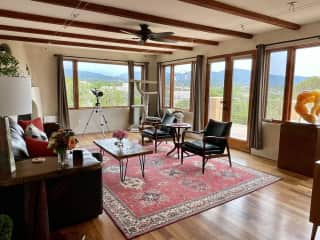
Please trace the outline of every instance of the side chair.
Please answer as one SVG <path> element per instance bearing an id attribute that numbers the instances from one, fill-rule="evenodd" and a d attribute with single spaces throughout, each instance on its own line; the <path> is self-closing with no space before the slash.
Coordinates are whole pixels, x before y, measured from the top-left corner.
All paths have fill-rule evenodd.
<path id="1" fill-rule="evenodd" d="M 209 159 L 214 158 L 218 158 L 227 156 L 228 158 L 230 167 L 232 167 L 229 145 L 228 144 L 228 140 L 230 133 L 232 122 L 223 122 L 217 121 L 210 119 L 205 129 L 201 131 L 185 131 L 182 136 L 181 153 L 181 164 L 183 164 L 184 158 L 184 153 L 192 153 L 196 155 L 202 156 L 202 172 L 204 175 L 205 166 Z M 191 133 L 195 134 L 202 135 L 202 139 L 196 140 L 185 141 L 185 137 L 186 133 Z M 227 151 L 225 154 L 225 150 Z"/>

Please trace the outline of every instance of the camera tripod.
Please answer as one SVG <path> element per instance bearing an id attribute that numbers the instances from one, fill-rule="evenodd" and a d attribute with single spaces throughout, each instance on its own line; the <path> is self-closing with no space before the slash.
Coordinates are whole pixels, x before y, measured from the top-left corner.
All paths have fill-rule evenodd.
<path id="1" fill-rule="evenodd" d="M 92 109 L 91 113 L 83 131 L 83 133 L 84 135 L 92 118 L 95 112 L 98 115 L 99 119 L 99 123 L 101 130 L 102 134 L 105 135 L 105 134 L 106 127 L 109 132 L 108 122 L 105 116 L 102 111 L 101 105 L 98 97 L 96 102 L 95 107 L 96 108 Z"/>

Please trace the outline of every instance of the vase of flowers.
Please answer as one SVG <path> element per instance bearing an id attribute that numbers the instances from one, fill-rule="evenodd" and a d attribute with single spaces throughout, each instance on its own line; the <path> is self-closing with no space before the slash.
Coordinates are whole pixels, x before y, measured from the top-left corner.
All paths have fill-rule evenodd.
<path id="1" fill-rule="evenodd" d="M 116 145 L 120 147 L 123 147 L 123 139 L 127 138 L 128 136 L 127 132 L 123 130 L 118 130 L 114 132 L 113 133 L 112 137 L 117 139 L 119 141 L 115 142 L 115 146 Z"/>
<path id="2" fill-rule="evenodd" d="M 67 150 L 71 150 L 77 146 L 75 145 L 79 142 L 78 141 L 73 131 L 69 129 L 59 129 L 58 131 L 53 133 L 49 140 L 48 147 L 50 149 L 54 151 L 58 156 L 58 161 L 59 165 L 63 167 L 64 166 L 68 164 L 66 162 L 67 158 Z"/>

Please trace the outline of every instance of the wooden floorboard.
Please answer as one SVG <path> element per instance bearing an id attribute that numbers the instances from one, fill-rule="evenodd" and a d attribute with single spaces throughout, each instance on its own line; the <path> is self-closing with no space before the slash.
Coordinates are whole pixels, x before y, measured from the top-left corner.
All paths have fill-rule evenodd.
<path id="1" fill-rule="evenodd" d="M 309 222 L 309 214 L 312 179 L 287 171 L 277 169 L 275 161 L 265 159 L 234 150 L 232 150 L 231 155 L 233 161 L 260 171 L 278 176 L 282 178 L 282 180 L 269 186 L 215 208 L 209 210 L 197 215 L 193 216 L 139 237 L 135 239 L 142 240 L 241 240 L 259 239 L 260 240 L 297 240 L 310 239 L 311 230 L 312 226 Z M 73 226 L 63 229 L 52 235 L 58 239 L 74 240 L 81 239 L 81 234 L 87 234 L 86 240 L 121 240 L 125 238 L 109 217 L 104 213 L 95 219 Z M 89 134 L 91 135 L 79 136 L 81 146 L 87 146 L 92 145 L 92 140 L 104 137 L 100 134 Z M 136 139 L 140 136 L 136 134 L 130 134 L 129 138 Z"/>

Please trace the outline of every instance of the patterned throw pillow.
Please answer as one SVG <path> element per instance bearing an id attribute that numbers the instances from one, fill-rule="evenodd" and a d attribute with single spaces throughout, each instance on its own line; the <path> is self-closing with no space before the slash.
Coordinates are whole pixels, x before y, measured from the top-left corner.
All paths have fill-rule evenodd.
<path id="1" fill-rule="evenodd" d="M 25 137 L 27 137 L 43 141 L 48 141 L 48 139 L 45 133 L 35 126 L 36 125 L 31 124 L 27 126 L 25 130 Z"/>

